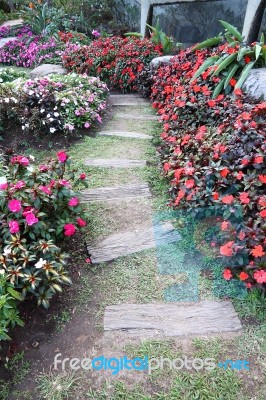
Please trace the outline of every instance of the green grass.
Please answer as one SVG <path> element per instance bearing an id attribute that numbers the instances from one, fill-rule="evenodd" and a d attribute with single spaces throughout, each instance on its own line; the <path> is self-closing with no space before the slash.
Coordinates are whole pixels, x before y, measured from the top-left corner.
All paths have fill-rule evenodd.
<path id="1" fill-rule="evenodd" d="M 48 375 L 44 373 L 39 375 L 37 379 L 38 391 L 42 399 L 49 400 L 64 400 L 69 398 L 72 394 L 77 384 L 78 379 L 74 373 L 64 373 L 58 374 L 50 372 Z"/>

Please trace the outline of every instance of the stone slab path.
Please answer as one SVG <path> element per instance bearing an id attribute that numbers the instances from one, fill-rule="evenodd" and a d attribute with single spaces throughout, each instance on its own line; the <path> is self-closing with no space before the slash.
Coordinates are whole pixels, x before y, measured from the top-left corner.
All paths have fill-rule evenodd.
<path id="1" fill-rule="evenodd" d="M 86 159 L 84 163 L 86 165 L 96 167 L 118 168 L 127 168 L 142 167 L 146 165 L 146 161 L 144 160 L 140 160 L 120 159 Z"/>
<path id="2" fill-rule="evenodd" d="M 225 332 L 237 332 L 241 330 L 241 323 L 230 301 L 221 301 L 187 302 L 158 304 L 125 304 L 113 305 L 106 307 L 104 315 L 104 331 L 109 332 L 127 332 L 128 336 L 135 336 L 141 338 L 154 337 L 160 335 L 174 337 L 197 335 L 215 334 Z M 120 218 L 127 222 L 119 225 L 125 227 L 100 239 L 87 243 L 87 247 L 93 264 L 96 264 L 113 261 L 121 257 L 137 253 L 153 248 L 160 249 L 163 255 L 171 243 L 173 247 L 182 237 L 169 221 L 152 223 L 152 208 L 150 204 L 144 213 L 141 204 L 132 204 L 135 214 L 126 212 L 122 200 L 128 200 L 127 204 L 131 204 L 135 198 L 144 198 L 146 202 L 152 197 L 147 184 L 141 184 L 121 185 L 85 190 L 83 194 L 83 201 L 88 203 L 107 202 L 120 200 L 119 207 Z M 99 136 L 120 136 L 123 141 L 131 136 L 133 143 L 129 142 L 128 146 L 134 146 L 134 138 L 153 139 L 145 132 L 128 132 L 123 130 L 124 120 L 142 121 L 145 128 L 145 121 L 156 121 L 158 117 L 147 113 L 146 100 L 141 99 L 136 95 L 112 95 L 109 102 L 116 106 L 121 105 L 125 110 L 125 105 L 129 104 L 127 113 L 118 110 L 114 114 L 115 129 L 109 126 L 110 132 L 101 131 Z M 86 159 L 85 164 L 93 167 L 110 168 L 130 168 L 146 166 L 146 160 L 130 160 L 122 158 L 112 159 Z M 184 274 L 186 271 L 186 265 L 184 260 Z M 177 286 L 171 288 L 178 291 Z M 135 223 L 136 218 L 140 223 Z"/>
<path id="3" fill-rule="evenodd" d="M 125 200 L 129 200 L 140 197 L 149 198 L 152 196 L 148 185 L 146 184 L 132 184 L 128 185 L 109 187 L 104 187 L 86 190 L 82 191 L 82 202 L 97 202 L 110 201 Z"/>
<path id="4" fill-rule="evenodd" d="M 128 138 L 145 139 L 151 139 L 151 135 L 149 135 L 142 133 L 136 132 L 118 131 L 102 131 L 98 133 L 101 136 L 112 136 Z"/>
<path id="5" fill-rule="evenodd" d="M 104 318 L 104 331 L 114 331 L 121 330 L 126 331 L 129 335 L 138 337 L 147 335 L 150 337 L 158 336 L 159 333 L 169 337 L 173 337 L 193 335 L 205 335 L 213 333 L 234 332 L 240 331 L 242 327 L 238 317 L 230 301 L 205 301 L 197 303 L 159 304 L 124 304 L 114 305 L 106 307 Z"/>
<path id="6" fill-rule="evenodd" d="M 173 243 L 180 240 L 180 235 L 173 227 L 168 224 L 165 226 L 157 226 L 148 228 L 146 227 L 133 231 L 127 231 L 111 235 L 93 247 L 89 245 L 88 250 L 90 254 L 92 262 L 96 264 L 114 260 L 122 256 L 128 255 L 169 243 Z"/>

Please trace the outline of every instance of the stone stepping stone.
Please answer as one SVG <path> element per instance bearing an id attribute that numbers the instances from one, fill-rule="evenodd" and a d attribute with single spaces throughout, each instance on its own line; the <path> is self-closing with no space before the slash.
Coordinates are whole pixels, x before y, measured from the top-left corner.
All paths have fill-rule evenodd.
<path id="1" fill-rule="evenodd" d="M 133 94 L 131 95 L 111 95 L 110 98 L 110 104 L 113 106 L 140 106 L 144 104 L 149 104 L 149 101 L 141 96 L 137 94 Z"/>
<path id="2" fill-rule="evenodd" d="M 104 317 L 104 331 L 116 331 L 121 330 L 132 336 L 141 337 L 154 337 L 161 334 L 170 337 L 176 337 L 194 335 L 203 335 L 227 332 L 237 332 L 242 330 L 241 323 L 230 301 L 204 301 L 196 303 L 155 304 L 125 304 L 106 306 Z"/>
<path id="3" fill-rule="evenodd" d="M 146 166 L 146 161 L 144 160 L 139 160 L 119 159 L 86 159 L 84 163 L 86 165 L 96 167 L 120 168 L 128 168 L 141 167 Z"/>
<path id="4" fill-rule="evenodd" d="M 141 115 L 133 113 L 118 113 L 114 115 L 115 117 L 123 119 L 141 120 L 148 121 L 157 121 L 159 117 L 155 115 Z"/>
<path id="5" fill-rule="evenodd" d="M 30 76 L 32 79 L 41 77 L 46 76 L 52 74 L 66 75 L 68 72 L 68 70 L 62 66 L 61 65 L 51 64 L 42 64 L 34 69 L 30 72 Z"/>
<path id="6" fill-rule="evenodd" d="M 123 137 L 128 138 L 145 139 L 152 139 L 152 136 L 142 133 L 135 132 L 119 131 L 102 131 L 98 133 L 101 136 L 108 136 Z"/>
<path id="7" fill-rule="evenodd" d="M 141 197 L 150 198 L 152 195 L 147 184 L 131 184 L 129 185 L 118 186 L 112 187 L 104 187 L 86 190 L 82 191 L 82 202 L 102 202 L 111 201 L 132 199 Z"/>
<path id="8" fill-rule="evenodd" d="M 162 245 L 179 241 L 181 238 L 179 233 L 175 229 L 172 224 L 167 223 L 155 226 L 141 228 L 138 230 L 112 234 L 97 245 L 90 245 L 88 242 L 88 251 L 91 257 L 91 260 L 93 264 L 101 263 L 113 260 L 123 256 L 135 253 Z"/>
<path id="9" fill-rule="evenodd" d="M 6 26 L 4 27 L 10 26 L 10 27 L 23 24 L 23 20 L 21 19 L 15 19 L 13 20 L 9 20 L 4 22 L 1 26 L 2 27 L 3 27 Z"/>

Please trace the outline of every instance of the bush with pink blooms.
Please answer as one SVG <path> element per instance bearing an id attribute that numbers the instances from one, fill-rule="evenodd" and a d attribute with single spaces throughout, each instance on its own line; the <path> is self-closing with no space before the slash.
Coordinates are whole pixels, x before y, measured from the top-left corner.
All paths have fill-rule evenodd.
<path id="1" fill-rule="evenodd" d="M 21 155 L 9 158 L 2 156 L 1 161 L 0 194 L 0 210 L 1 214 L 0 237 L 0 296 L 5 286 L 12 295 L 18 293 L 23 300 L 27 296 L 36 297 L 38 305 L 48 307 L 50 299 L 57 293 L 62 291 L 62 286 L 71 283 L 66 267 L 67 261 L 67 255 L 62 252 L 59 245 L 65 239 L 74 235 L 86 225 L 80 200 L 73 188 L 77 183 L 87 185 L 85 181 L 86 176 L 82 173 L 76 180 L 68 155 L 63 151 L 59 151 L 56 159 L 50 159 L 44 164 L 38 165 L 31 159 Z M 7 330 L 7 326 L 19 320 L 16 311 L 12 318 L 0 320 L 0 341 L 1 339 L 1 330 Z"/>
<path id="2" fill-rule="evenodd" d="M 23 130 L 35 133 L 49 133 L 54 134 L 58 132 L 62 132 L 67 133 L 82 129 L 88 130 L 94 123 L 101 123 L 102 119 L 101 115 L 106 107 L 106 99 L 108 91 L 106 84 L 102 82 L 97 78 L 73 73 L 65 76 L 57 75 L 31 80 L 22 79 L 18 82 L 4 85 L 1 85 L 0 98 L 0 107 L 2 119 L 5 120 L 12 119 L 12 121 L 17 120 L 21 125 Z"/>

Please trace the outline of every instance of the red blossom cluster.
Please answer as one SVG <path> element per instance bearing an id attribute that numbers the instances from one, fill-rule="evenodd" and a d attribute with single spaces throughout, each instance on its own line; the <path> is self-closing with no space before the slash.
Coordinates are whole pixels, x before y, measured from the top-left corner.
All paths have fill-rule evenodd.
<path id="1" fill-rule="evenodd" d="M 266 285 L 266 197 L 265 193 L 266 175 L 265 161 L 266 139 L 265 125 L 266 119 L 266 102 L 258 102 L 245 98 L 239 89 L 234 91 L 234 95 L 221 94 L 216 98 L 212 99 L 213 88 L 219 83 L 221 78 L 215 76 L 211 77 L 212 67 L 196 80 L 191 79 L 208 56 L 224 53 L 226 47 L 223 45 L 211 50 L 206 49 L 195 52 L 187 49 L 174 58 L 169 65 L 160 67 L 155 74 L 152 89 L 153 107 L 157 109 L 163 123 L 163 131 L 161 135 L 164 142 L 160 149 L 165 174 L 171 179 L 171 189 L 172 205 L 195 210 L 200 207 L 211 208 L 221 212 L 223 219 L 221 226 L 223 241 L 218 243 L 220 255 L 225 263 L 224 278 L 228 280 L 234 278 L 244 281 L 249 288 L 253 286 L 261 287 Z M 233 79 L 230 83 L 232 89 L 235 84 Z"/>
<path id="2" fill-rule="evenodd" d="M 137 89 L 136 87 L 138 76 L 153 58 L 162 54 L 162 49 L 160 45 L 155 45 L 150 39 L 124 38 L 114 36 L 112 37 L 102 38 L 92 41 L 90 45 L 86 46 L 76 45 L 68 45 L 62 56 L 63 65 L 67 68 L 77 72 L 99 77 L 113 87 L 118 87 L 125 91 L 133 91 Z"/>

